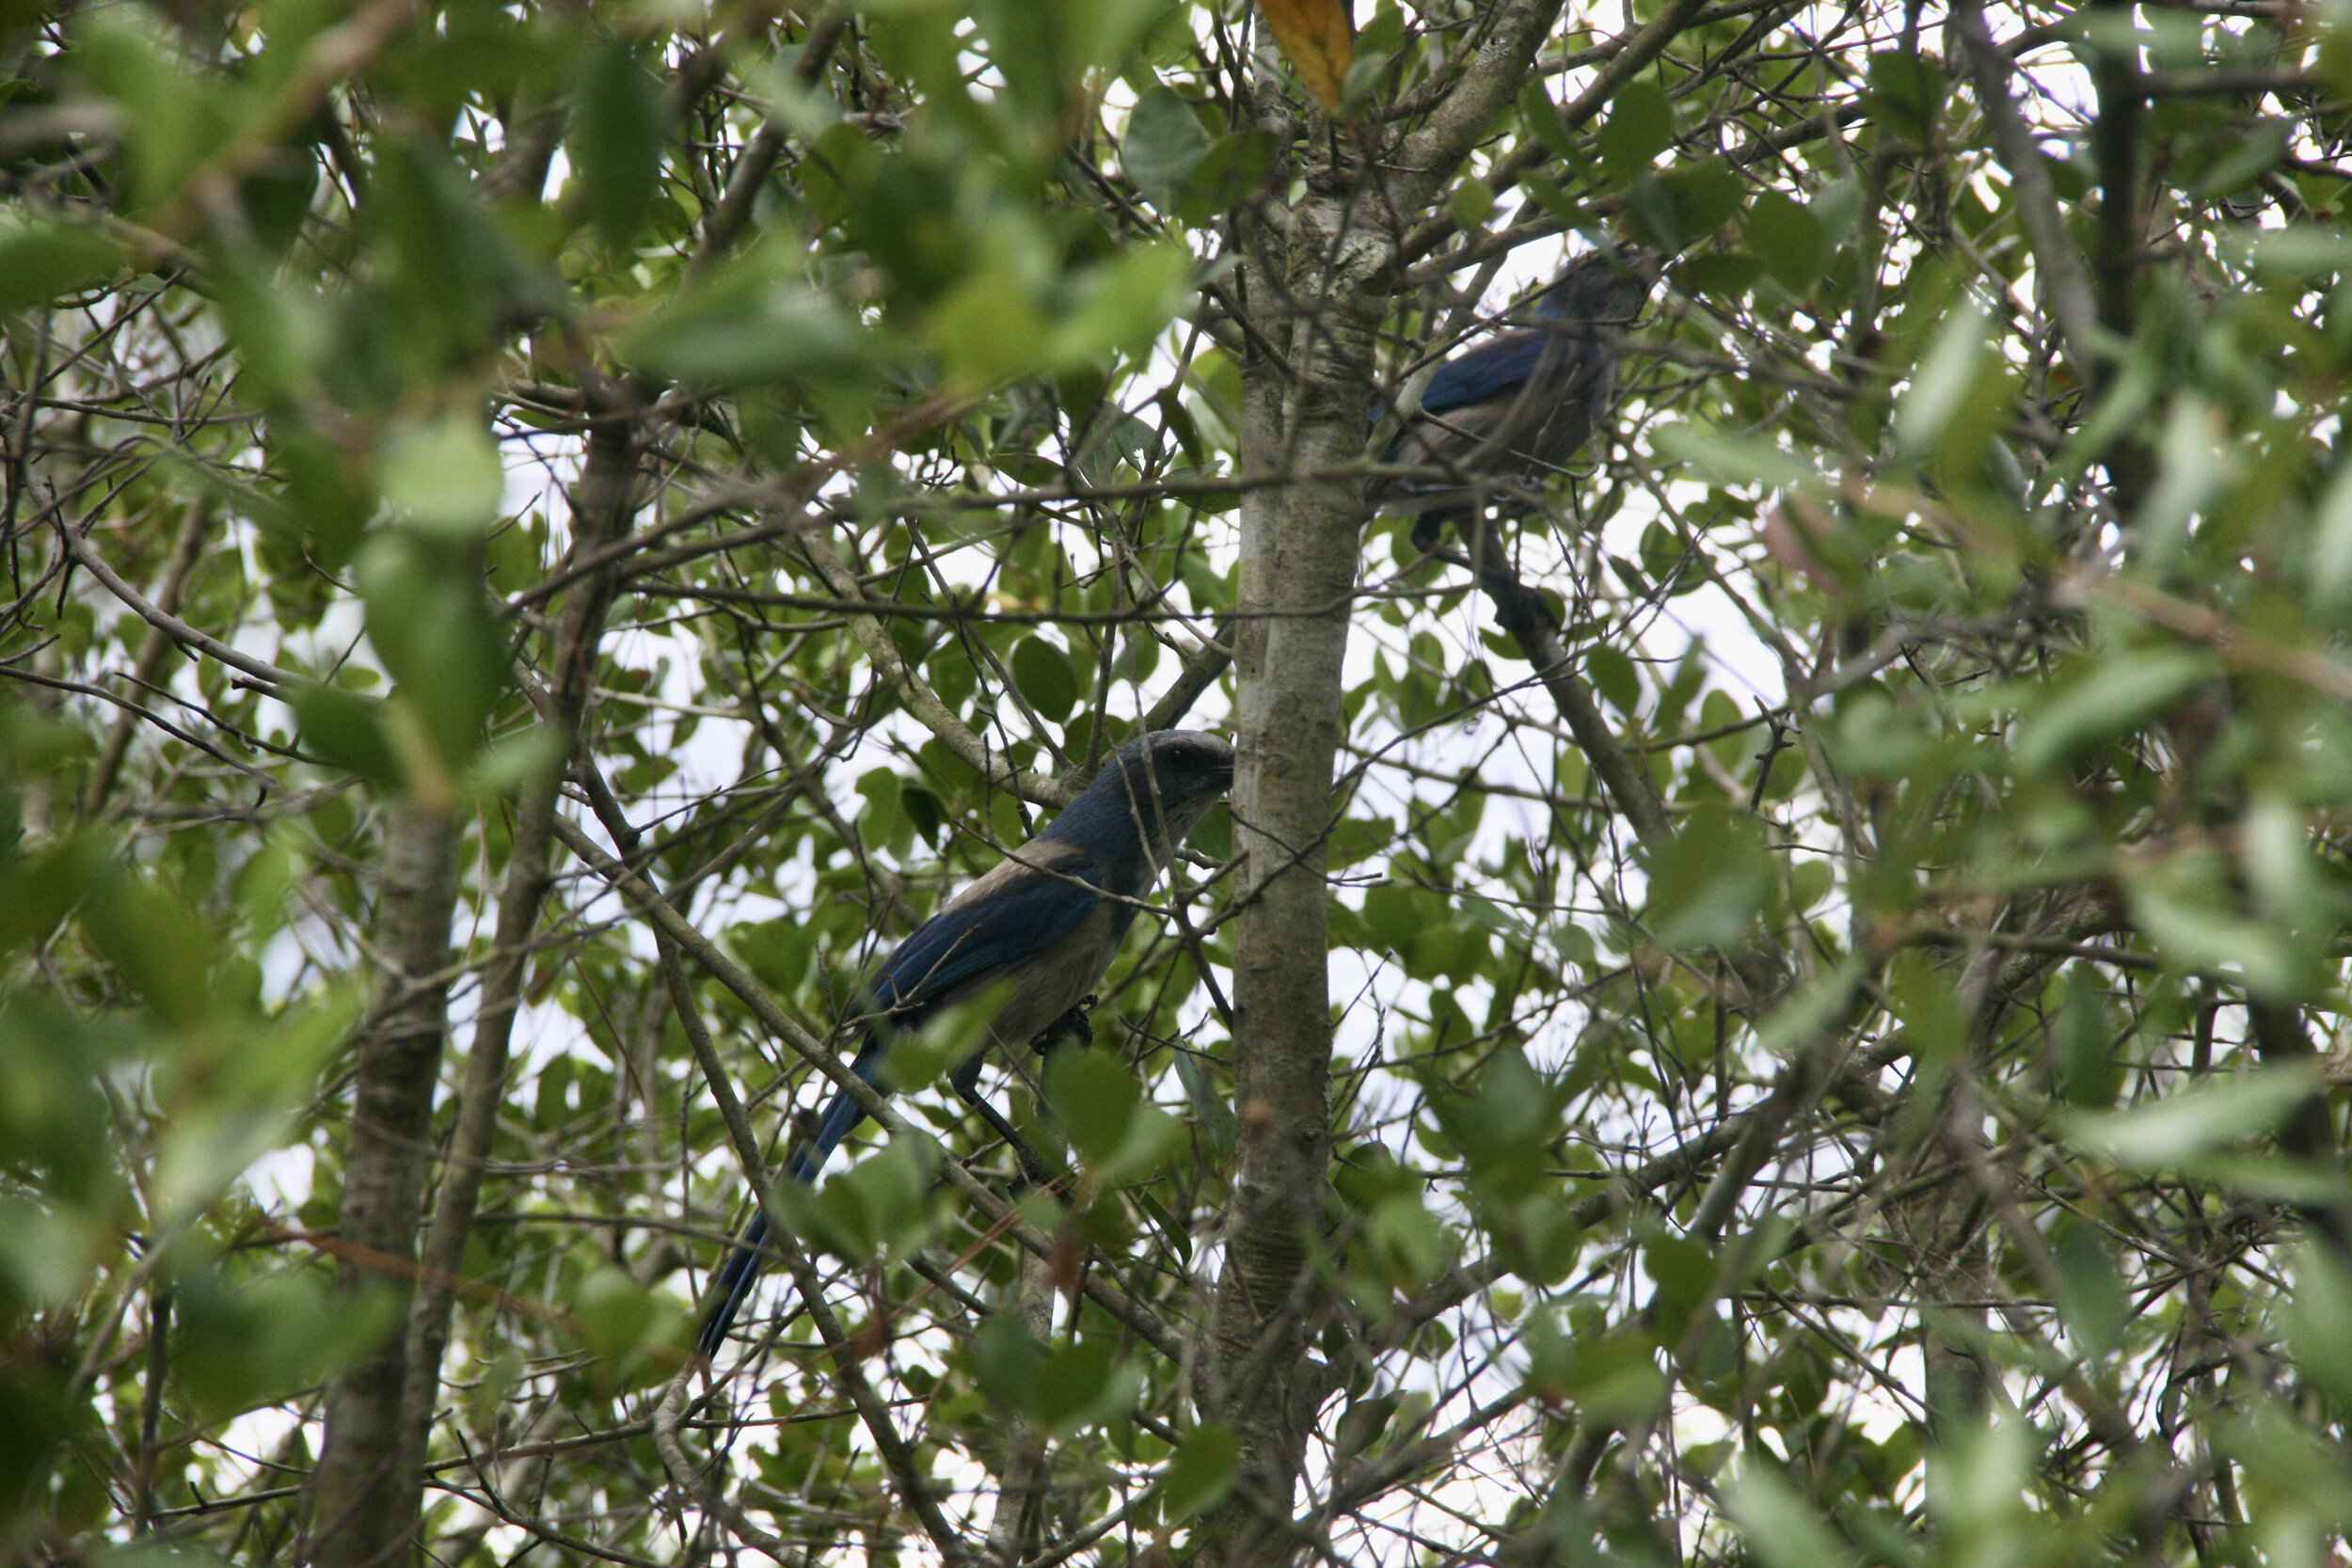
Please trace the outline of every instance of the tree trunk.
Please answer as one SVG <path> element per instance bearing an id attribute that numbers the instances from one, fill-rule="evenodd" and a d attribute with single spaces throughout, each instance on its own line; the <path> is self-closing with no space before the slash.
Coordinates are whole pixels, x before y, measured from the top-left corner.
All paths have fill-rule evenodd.
<path id="1" fill-rule="evenodd" d="M 389 1297 L 391 1328 L 373 1350 L 355 1362 L 327 1387 L 322 1451 L 313 1480 L 304 1559 L 324 1568 L 394 1568 L 413 1552 L 420 1510 L 417 1481 L 403 1466 L 402 1415 L 407 1359 L 406 1320 L 414 1292 L 433 1100 L 446 1034 L 451 922 L 454 905 L 460 821 L 445 812 L 407 800 L 389 808 L 375 937 L 386 969 L 377 1018 L 359 1046 L 341 1218 L 337 1295 L 347 1310 L 360 1310 L 362 1299 Z"/>
<path id="2" fill-rule="evenodd" d="M 1335 198 L 1298 212 L 1287 277 L 1261 261 L 1246 278 L 1263 339 L 1287 348 L 1286 365 L 1260 351 L 1245 369 L 1244 471 L 1294 471 L 1301 482 L 1256 493 L 1244 506 L 1238 598 L 1239 752 L 1233 807 L 1237 845 L 1244 853 L 1234 970 L 1234 1074 L 1241 1138 L 1223 1268 L 1214 1302 L 1203 1407 L 1241 1434 L 1241 1474 L 1235 1491 L 1202 1522 L 1203 1561 L 1225 1564 L 1286 1560 L 1298 1550 L 1288 1527 L 1310 1424 L 1325 1391 L 1326 1370 L 1309 1355 L 1326 1304 L 1311 1267 L 1331 1142 L 1327 1087 L 1332 1034 L 1327 969 L 1326 841 L 1331 823 L 1333 765 L 1342 731 L 1342 672 L 1364 520 L 1359 481 L 1311 477 L 1361 459 L 1378 309 L 1366 301 L 1366 277 L 1388 254 L 1357 253 L 1358 266 L 1331 264 L 1352 214 Z M 1317 246 L 1300 230 L 1312 227 L 1333 241 Z"/>

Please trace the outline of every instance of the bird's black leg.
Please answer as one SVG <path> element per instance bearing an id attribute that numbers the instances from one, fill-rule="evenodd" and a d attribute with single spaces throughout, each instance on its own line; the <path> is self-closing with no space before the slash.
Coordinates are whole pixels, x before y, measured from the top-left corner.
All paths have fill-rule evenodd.
<path id="1" fill-rule="evenodd" d="M 977 1085 L 982 1058 L 977 1053 L 950 1073 L 950 1083 L 960 1097 L 1003 1138 L 1020 1162 L 1026 1185 L 1050 1188 L 1055 1180 L 1041 1162 L 999 1112 L 980 1095 Z M 1099 1000 L 1091 993 L 1060 1015 L 1030 1042 L 1030 1049 L 1041 1059 L 1073 1038 L 1083 1046 L 1092 1043 L 1090 1007 Z"/>
<path id="2" fill-rule="evenodd" d="M 1409 541 L 1419 552 L 1425 556 L 1435 556 L 1443 545 L 1442 531 L 1445 524 L 1451 520 L 1453 515 L 1443 510 L 1434 510 L 1419 514 L 1412 524 Z"/>
<path id="3" fill-rule="evenodd" d="M 959 1096 L 1002 1137 L 1013 1152 L 1023 1170 L 1025 1185 L 1050 1189 L 1055 1180 L 1036 1155 L 1003 1116 L 980 1094 L 977 1083 L 982 1057 L 977 1053 L 950 1073 L 949 1082 Z"/>
<path id="4" fill-rule="evenodd" d="M 1497 553 L 1502 546 L 1492 522 L 1482 517 L 1470 529 L 1456 528 L 1469 546 L 1468 553 L 1448 550 L 1438 552 L 1438 558 L 1470 571 L 1493 601 L 1505 630 L 1514 636 L 1560 629 L 1541 594 L 1522 582 Z"/>

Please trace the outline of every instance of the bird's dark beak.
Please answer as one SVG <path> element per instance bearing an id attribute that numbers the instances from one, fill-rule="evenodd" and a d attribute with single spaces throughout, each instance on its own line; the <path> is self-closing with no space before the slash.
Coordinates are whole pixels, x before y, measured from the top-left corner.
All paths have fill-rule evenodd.
<path id="1" fill-rule="evenodd" d="M 1662 273 L 1662 260 L 1657 254 L 1643 246 L 1625 243 L 1615 247 L 1613 258 L 1623 270 L 1647 283 L 1654 283 Z"/>

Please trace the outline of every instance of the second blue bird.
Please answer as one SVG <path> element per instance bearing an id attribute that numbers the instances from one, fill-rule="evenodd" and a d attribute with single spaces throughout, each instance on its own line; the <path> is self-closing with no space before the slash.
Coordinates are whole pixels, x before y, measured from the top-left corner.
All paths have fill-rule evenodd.
<path id="1" fill-rule="evenodd" d="M 1370 498 L 1381 508 L 1418 515 L 1414 539 L 1427 549 L 1442 522 L 1467 523 L 1490 504 L 1511 514 L 1526 512 L 1547 478 L 1559 472 L 1607 419 L 1613 396 L 1621 331 L 1639 312 L 1661 273 L 1657 259 L 1636 246 L 1620 245 L 1578 255 L 1532 302 L 1532 323 L 1482 339 L 1446 360 L 1426 383 L 1418 408 L 1386 448 L 1382 461 L 1422 471 L 1375 481 Z"/>

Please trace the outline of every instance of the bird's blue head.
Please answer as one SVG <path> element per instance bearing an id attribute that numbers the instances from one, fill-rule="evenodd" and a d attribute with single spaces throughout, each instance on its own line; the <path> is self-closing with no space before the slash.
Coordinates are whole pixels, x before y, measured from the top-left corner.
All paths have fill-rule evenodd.
<path id="1" fill-rule="evenodd" d="M 1171 847 L 1182 840 L 1232 784 L 1234 751 L 1225 739 L 1203 732 L 1162 730 L 1140 736 L 1120 747 L 1084 791 L 1039 836 L 1074 844 L 1098 852 L 1109 852 L 1113 843 L 1141 841 L 1153 866 L 1165 864 Z"/>
<path id="2" fill-rule="evenodd" d="M 1559 277 L 1535 298 L 1534 312 L 1543 319 L 1575 323 L 1629 324 L 1640 310 L 1661 274 L 1658 258 L 1638 246 L 1620 245 L 1583 253 L 1568 262 Z"/>

